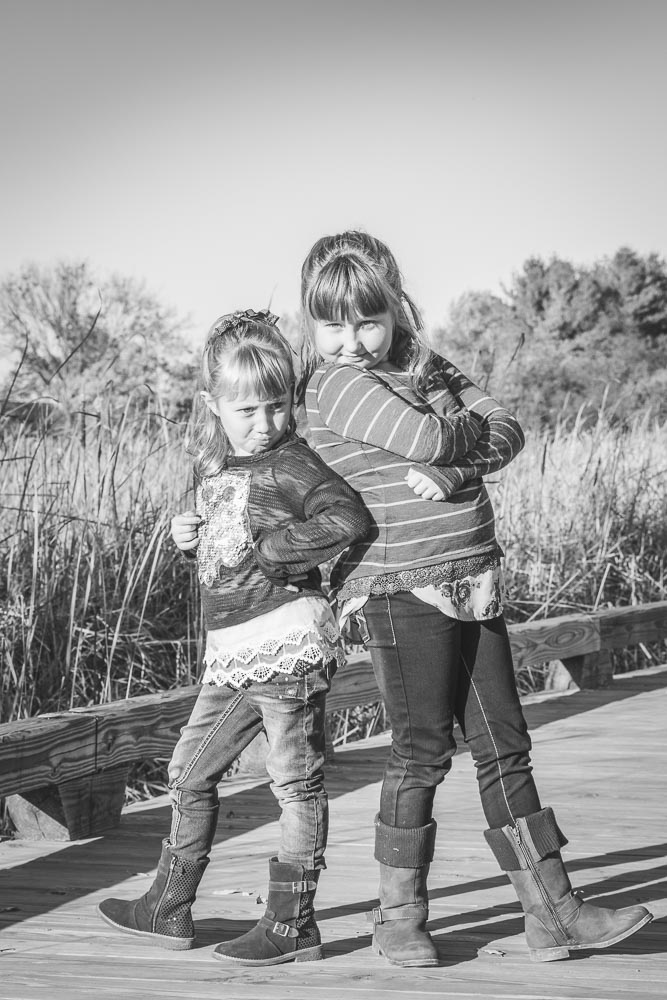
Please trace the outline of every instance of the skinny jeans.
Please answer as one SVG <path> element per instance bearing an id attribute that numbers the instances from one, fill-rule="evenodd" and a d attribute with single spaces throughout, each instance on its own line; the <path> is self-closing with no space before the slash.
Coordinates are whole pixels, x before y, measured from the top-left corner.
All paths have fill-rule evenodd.
<path id="1" fill-rule="evenodd" d="M 324 785 L 323 766 L 325 758 L 325 701 L 334 669 L 324 666 L 301 677 L 282 674 L 265 683 L 254 682 L 240 690 L 213 684 L 203 684 L 188 722 L 182 730 L 168 769 L 172 816 L 170 845 L 174 853 L 194 861 L 202 861 L 209 856 L 216 828 L 219 807 L 217 785 L 241 752 L 261 730 L 265 730 L 268 743 L 267 770 L 271 779 L 271 790 L 280 804 L 278 859 L 282 862 L 300 864 L 311 870 L 326 867 L 324 859 L 328 829 L 328 801 Z"/>
<path id="2" fill-rule="evenodd" d="M 419 827 L 431 822 L 435 790 L 449 771 L 457 747 L 453 732 L 456 721 L 474 760 L 482 806 L 489 828 L 500 828 L 541 809 L 530 761 L 531 742 L 518 696 L 507 629 L 503 617 L 473 622 L 455 620 L 408 592 L 372 597 L 355 613 L 357 625 L 368 650 L 392 728 L 392 742 L 381 789 L 380 816 L 383 823 L 396 827 Z"/>

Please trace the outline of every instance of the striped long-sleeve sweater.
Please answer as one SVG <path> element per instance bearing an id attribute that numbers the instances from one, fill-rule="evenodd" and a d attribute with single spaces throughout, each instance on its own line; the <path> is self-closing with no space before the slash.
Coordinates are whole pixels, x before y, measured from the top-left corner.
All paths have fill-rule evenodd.
<path id="1" fill-rule="evenodd" d="M 306 408 L 313 445 L 325 462 L 360 494 L 374 524 L 368 537 L 345 552 L 332 572 L 332 585 L 340 600 L 357 595 L 409 589 L 485 568 L 499 553 L 492 505 L 481 477 L 505 467 L 524 446 L 523 433 L 514 416 L 443 358 L 426 399 L 413 390 L 410 377 L 406 372 L 366 371 L 347 365 L 323 365 L 314 372 L 306 391 Z M 423 472 L 438 484 L 446 496 L 442 502 L 426 501 L 417 496 L 404 479 L 411 467 Z"/>

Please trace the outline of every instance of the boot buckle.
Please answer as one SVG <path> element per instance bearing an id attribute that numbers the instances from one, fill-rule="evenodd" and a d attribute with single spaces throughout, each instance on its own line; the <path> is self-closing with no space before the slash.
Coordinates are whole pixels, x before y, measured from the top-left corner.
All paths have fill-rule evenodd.
<path id="1" fill-rule="evenodd" d="M 374 924 L 383 924 L 382 908 L 383 907 L 379 906 L 372 909 L 367 915 L 369 920 Z"/>
<path id="2" fill-rule="evenodd" d="M 303 880 L 301 881 L 292 881 L 292 893 L 303 893 L 317 889 L 317 883 L 311 880 Z"/>
<path id="3" fill-rule="evenodd" d="M 272 929 L 274 933 L 278 935 L 278 936 L 287 937 L 290 935 L 290 926 L 282 922 L 275 922 Z"/>

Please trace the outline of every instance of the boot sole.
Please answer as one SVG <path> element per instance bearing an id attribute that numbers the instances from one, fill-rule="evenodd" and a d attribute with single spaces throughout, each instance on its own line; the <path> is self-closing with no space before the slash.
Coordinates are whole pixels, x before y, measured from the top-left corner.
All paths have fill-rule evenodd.
<path id="1" fill-rule="evenodd" d="M 180 938 L 163 935 L 148 931 L 143 931 L 126 927 L 114 921 L 104 913 L 102 909 L 98 905 L 97 912 L 107 924 L 126 934 L 145 939 L 164 949 L 180 951 L 192 949 L 196 938 Z"/>
<path id="2" fill-rule="evenodd" d="M 568 959 L 570 951 L 587 950 L 598 950 L 605 949 L 624 940 L 638 931 L 653 920 L 653 915 L 649 912 L 641 920 L 625 931 L 611 939 L 602 942 L 575 944 L 566 946 L 542 949 L 530 949 L 530 961 L 539 962 L 545 962 Z"/>
<path id="3" fill-rule="evenodd" d="M 324 956 L 323 946 L 319 945 L 310 948 L 265 959 L 254 959 L 238 957 L 226 954 L 216 951 L 213 952 L 213 957 L 219 960 L 247 966 L 266 966 L 280 964 L 292 961 L 296 963 L 302 962 L 322 960 Z"/>
<path id="4" fill-rule="evenodd" d="M 418 967 L 435 967 L 440 965 L 439 958 L 410 959 L 400 960 L 394 959 L 387 955 L 375 941 L 373 941 L 372 950 L 375 954 L 386 959 L 392 965 L 405 968 Z"/>

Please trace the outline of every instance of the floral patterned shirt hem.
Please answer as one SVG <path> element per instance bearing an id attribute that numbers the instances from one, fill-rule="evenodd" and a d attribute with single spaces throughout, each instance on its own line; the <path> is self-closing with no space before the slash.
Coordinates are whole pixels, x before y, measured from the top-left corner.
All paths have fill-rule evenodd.
<path id="1" fill-rule="evenodd" d="M 331 610 L 325 598 L 305 597 L 241 624 L 208 632 L 204 657 L 205 669 L 202 682 L 242 689 L 253 682 L 268 683 L 280 673 L 301 677 L 328 662 L 335 660 L 337 667 L 344 665 L 345 657 L 339 641 L 340 634 Z"/>
<path id="2" fill-rule="evenodd" d="M 426 603 L 433 605 L 448 616 L 463 621 L 483 621 L 500 617 L 503 612 L 504 581 L 501 566 L 496 566 L 476 575 L 449 582 L 443 582 L 437 585 L 413 589 L 412 593 Z"/>
<path id="3" fill-rule="evenodd" d="M 495 565 L 480 573 L 421 587 L 414 587 L 409 591 L 423 601 L 437 608 L 448 617 L 463 621 L 482 621 L 497 618 L 503 614 L 504 582 L 501 565 Z M 340 613 L 340 628 L 343 629 L 351 614 L 363 607 L 371 595 L 362 595 L 343 602 Z"/>

